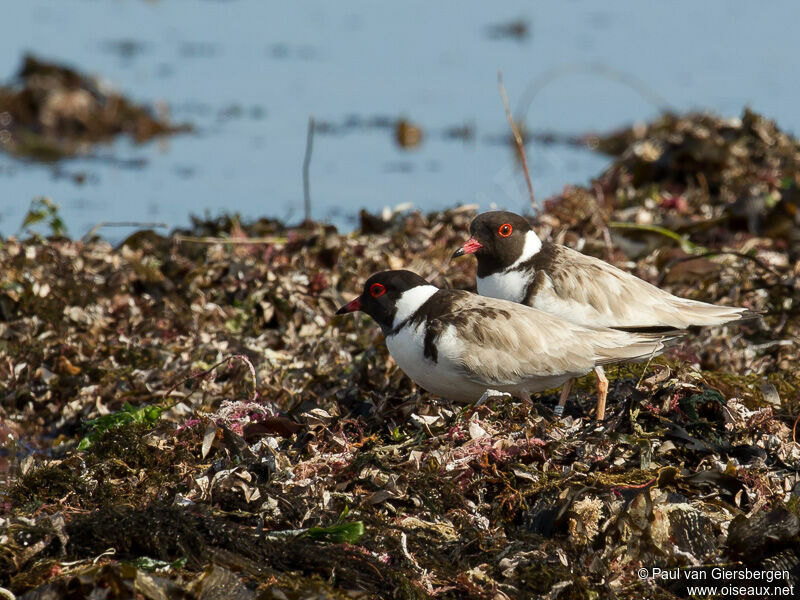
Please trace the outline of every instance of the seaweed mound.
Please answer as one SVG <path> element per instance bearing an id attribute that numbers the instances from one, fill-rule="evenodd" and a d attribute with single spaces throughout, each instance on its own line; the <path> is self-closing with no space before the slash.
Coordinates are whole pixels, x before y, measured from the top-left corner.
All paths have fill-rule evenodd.
<path id="1" fill-rule="evenodd" d="M 103 85 L 96 80 L 68 67 L 44 61 L 27 54 L 13 84 L 0 88 L 0 148 L 11 154 L 43 161 L 52 161 L 86 152 L 91 145 L 108 141 L 121 134 L 128 134 L 137 142 L 144 142 L 156 136 L 189 130 L 188 126 L 171 124 L 164 118 L 158 117 L 148 108 L 134 103 Z"/>
<path id="2" fill-rule="evenodd" d="M 386 268 L 411 268 L 437 284 L 474 290 L 474 264 L 450 260 L 451 252 L 465 240 L 474 209 L 467 207 L 431 214 L 362 215 L 361 230 L 345 235 L 321 223 L 292 227 L 268 219 L 244 224 L 228 216 L 165 236 L 143 230 L 114 248 L 102 239 L 5 239 L 0 247 L 0 584 L 21 598 L 477 598 L 686 598 L 692 580 L 713 578 L 714 569 L 770 571 L 770 586 L 799 585 L 800 446 L 795 442 L 800 384 L 796 370 L 800 296 L 793 221 L 773 232 L 770 215 L 795 203 L 798 180 L 796 142 L 759 116 L 748 114 L 736 123 L 703 114 L 669 118 L 619 136 L 619 158 L 590 188 L 569 187 L 532 220 L 539 234 L 604 258 L 679 295 L 761 311 L 763 319 L 695 332 L 650 364 L 612 367 L 607 419 L 599 426 L 586 416 L 593 404 L 591 379 L 581 381 L 563 419 L 553 417 L 558 391 L 536 395 L 528 405 L 502 398 L 477 408 L 453 406 L 414 387 L 389 358 L 378 329 L 365 317 L 334 318 L 335 309 L 358 293 L 366 276 Z M 737 215 L 743 189 L 756 200 L 755 222 Z M 692 148 L 705 137 L 721 143 L 713 161 Z M 642 144 L 662 149 L 643 153 Z"/>

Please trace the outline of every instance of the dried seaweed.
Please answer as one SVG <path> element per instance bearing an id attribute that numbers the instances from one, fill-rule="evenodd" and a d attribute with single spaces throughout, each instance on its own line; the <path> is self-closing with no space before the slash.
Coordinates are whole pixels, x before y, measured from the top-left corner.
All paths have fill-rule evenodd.
<path id="1" fill-rule="evenodd" d="M 612 366 L 607 420 L 600 427 L 584 415 L 593 402 L 591 378 L 580 381 L 563 420 L 553 418 L 557 391 L 538 394 L 527 404 L 503 397 L 478 408 L 454 406 L 416 388 L 390 359 L 378 331 L 368 319 L 334 319 L 334 310 L 357 292 L 369 273 L 388 268 L 412 268 L 438 285 L 474 290 L 474 266 L 448 259 L 465 238 L 474 210 L 467 207 L 427 215 L 403 211 L 361 216 L 361 230 L 346 234 L 313 222 L 296 227 L 265 219 L 246 224 L 235 216 L 203 221 L 169 236 L 140 231 L 115 248 L 100 238 L 6 238 L 0 247 L 0 458 L 8 484 L 0 493 L 0 585 L 25 598 L 87 597 L 100 588 L 107 598 L 217 597 L 226 589 L 229 597 L 516 598 L 673 598 L 686 588 L 636 576 L 641 567 L 701 569 L 757 563 L 797 573 L 800 448 L 791 437 L 799 407 L 797 224 L 775 228 L 776 216 L 796 201 L 798 143 L 758 115 L 747 113 L 738 121 L 705 115 L 669 116 L 606 141 L 620 158 L 588 188 L 566 188 L 532 222 L 541 235 L 604 258 L 679 295 L 761 311 L 760 320 L 691 332 L 684 342 L 648 364 Z M 738 201 L 745 193 L 758 200 L 757 219 L 742 218 Z"/>

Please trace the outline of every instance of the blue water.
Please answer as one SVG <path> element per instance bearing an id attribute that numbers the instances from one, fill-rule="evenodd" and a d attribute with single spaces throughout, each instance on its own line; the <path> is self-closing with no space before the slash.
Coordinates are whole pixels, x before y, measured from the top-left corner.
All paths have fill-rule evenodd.
<path id="1" fill-rule="evenodd" d="M 399 149 L 390 130 L 374 127 L 315 137 L 311 173 L 313 216 L 349 228 L 359 207 L 376 210 L 408 201 L 426 210 L 466 203 L 523 210 L 528 204 L 525 185 L 508 147 L 492 141 L 509 131 L 495 81 L 501 68 L 514 113 L 525 117 L 529 129 L 579 134 L 606 131 L 656 116 L 656 96 L 677 110 L 706 109 L 736 117 L 746 104 L 774 119 L 787 131 L 800 131 L 797 18 L 800 12 L 792 0 L 764 3 L 738 1 L 608 2 L 577 0 L 554 3 L 420 2 L 266 2 L 262 0 L 5 0 L 0 11 L 0 79 L 11 79 L 26 50 L 98 75 L 139 102 L 166 102 L 175 121 L 195 123 L 198 132 L 138 146 L 124 140 L 95 150 L 103 159 L 76 159 L 60 164 L 61 173 L 87 173 L 88 181 L 80 186 L 51 167 L 0 156 L 0 233 L 15 234 L 32 198 L 46 194 L 59 204 L 71 234 L 80 236 L 99 221 L 163 221 L 171 226 L 188 224 L 188 215 L 237 211 L 248 217 L 273 216 L 296 220 L 302 219 L 302 166 L 308 117 L 339 124 L 351 116 L 396 118 L 404 116 L 423 127 L 427 135 L 418 150 Z M 544 198 L 571 183 L 584 183 L 603 169 L 607 159 L 576 147 L 532 144 L 528 151 L 537 197 Z M 488 34 L 489 26 L 517 19 L 528 21 L 531 35 L 523 39 L 498 39 Z M 635 79 L 645 93 L 611 78 L 580 71 L 596 63 Z M 470 141 L 445 139 L 442 130 L 467 124 L 476 134 Z M 561 73 L 529 101 L 530 93 L 554 68 Z M 144 167 L 125 166 L 127 159 L 143 160 Z M 111 239 L 125 234 L 119 230 L 105 230 Z"/>

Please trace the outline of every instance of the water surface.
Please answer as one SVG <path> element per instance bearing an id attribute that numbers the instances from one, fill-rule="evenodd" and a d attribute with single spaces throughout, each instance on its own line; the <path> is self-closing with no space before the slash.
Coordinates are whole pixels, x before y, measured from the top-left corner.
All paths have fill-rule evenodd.
<path id="1" fill-rule="evenodd" d="M 188 224 L 188 215 L 237 211 L 250 218 L 265 215 L 294 220 L 302 219 L 302 165 L 309 114 L 329 123 L 407 118 L 423 127 L 426 135 L 419 149 L 399 149 L 389 128 L 362 127 L 315 137 L 311 173 L 313 216 L 350 228 L 359 207 L 373 210 L 408 202 L 427 210 L 468 202 L 524 210 L 528 205 L 526 189 L 509 148 L 494 141 L 509 131 L 496 85 L 497 69 L 502 69 L 514 112 L 525 117 L 529 129 L 577 134 L 609 130 L 657 115 L 657 96 L 676 110 L 705 109 L 738 116 L 745 104 L 777 120 L 785 130 L 800 130 L 797 5 L 787 0 L 766 4 L 738 1 L 643 3 L 629 0 L 599 4 L 581 0 L 553 3 L 420 2 L 384 3 L 265 2 L 261 0 L 21 0 L 4 2 L 0 46 L 0 77 L 10 79 L 26 50 L 95 73 L 137 101 L 168 103 L 173 120 L 194 122 L 198 132 L 136 147 L 126 140 L 97 149 L 95 158 L 65 161 L 56 169 L 0 156 L 0 233 L 16 233 L 32 197 L 47 195 L 59 203 L 71 234 L 81 236 L 98 221 L 163 221 L 171 226 Z M 582 184 L 603 169 L 607 159 L 580 148 L 533 143 L 528 150 L 537 196 L 544 199 L 569 183 Z M 528 24 L 528 37 L 498 37 L 493 26 L 519 20 Z M 641 89 L 589 72 L 596 63 L 636 81 Z M 465 126 L 475 133 L 471 140 L 449 139 L 445 130 Z M 554 70 L 561 73 L 530 99 L 530 93 Z M 70 175 L 78 173 L 88 175 L 81 186 Z M 124 235 L 118 230 L 105 231 L 110 239 Z"/>

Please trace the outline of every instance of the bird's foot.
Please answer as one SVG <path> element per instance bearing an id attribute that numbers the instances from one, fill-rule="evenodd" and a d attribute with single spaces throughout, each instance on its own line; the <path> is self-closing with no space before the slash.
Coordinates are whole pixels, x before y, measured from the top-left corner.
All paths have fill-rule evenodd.
<path id="1" fill-rule="evenodd" d="M 483 394 L 476 402 L 472 408 L 476 408 L 484 404 L 487 400 L 491 398 L 504 397 L 512 397 L 511 394 L 506 393 L 491 389 L 487 389 Z"/>

